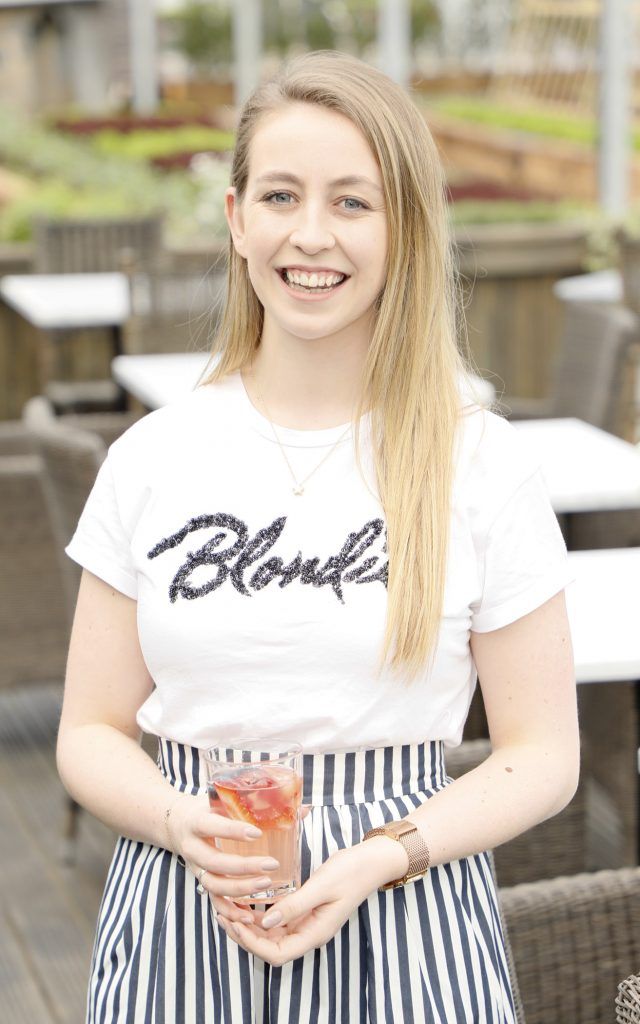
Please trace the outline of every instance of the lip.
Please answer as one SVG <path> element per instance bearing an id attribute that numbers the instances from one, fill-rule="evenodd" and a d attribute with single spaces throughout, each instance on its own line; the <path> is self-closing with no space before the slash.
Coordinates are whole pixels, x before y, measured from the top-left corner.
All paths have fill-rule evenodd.
<path id="1" fill-rule="evenodd" d="M 326 301 L 347 283 L 348 277 L 338 285 L 332 287 L 326 291 L 314 294 L 297 291 L 289 287 L 282 275 L 281 270 L 275 270 L 276 275 L 287 295 L 303 302 L 319 302 Z"/>

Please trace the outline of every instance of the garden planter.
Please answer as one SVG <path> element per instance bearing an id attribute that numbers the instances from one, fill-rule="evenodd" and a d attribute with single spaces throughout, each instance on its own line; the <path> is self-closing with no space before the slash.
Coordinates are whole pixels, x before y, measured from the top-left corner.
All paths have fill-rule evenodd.
<path id="1" fill-rule="evenodd" d="M 562 324 L 562 306 L 553 294 L 553 285 L 558 279 L 583 272 L 588 250 L 588 230 L 583 224 L 512 224 L 457 227 L 455 237 L 459 266 L 465 298 L 469 345 L 474 361 L 481 372 L 488 371 L 499 393 L 504 389 L 507 395 L 525 397 L 543 397 L 549 391 L 554 359 Z"/>

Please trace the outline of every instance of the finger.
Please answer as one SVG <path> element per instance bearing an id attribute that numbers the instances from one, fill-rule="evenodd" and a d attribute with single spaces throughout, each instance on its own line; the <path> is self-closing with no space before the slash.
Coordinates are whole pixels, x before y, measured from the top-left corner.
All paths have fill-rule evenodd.
<path id="1" fill-rule="evenodd" d="M 264 915 L 261 920 L 262 927 L 267 930 L 276 925 L 286 926 L 293 921 L 306 916 L 319 906 L 327 902 L 326 899 L 320 899 L 308 881 L 305 886 L 283 898 Z"/>
<path id="2" fill-rule="evenodd" d="M 238 879 L 228 878 L 207 872 L 199 878 L 202 886 L 213 896 L 229 897 L 233 900 L 239 897 L 245 897 L 256 891 L 272 886 L 272 879 L 266 876 L 244 879 Z"/>
<path id="3" fill-rule="evenodd" d="M 246 876 L 266 873 L 275 871 L 280 866 L 277 860 L 264 854 L 253 856 L 223 853 L 209 843 L 194 837 L 191 842 L 185 844 L 186 858 L 188 862 L 196 864 L 210 872 L 217 874 Z"/>
<path id="4" fill-rule="evenodd" d="M 234 922 L 239 921 L 248 925 L 255 925 L 255 920 L 252 910 L 248 907 L 235 903 L 229 898 L 210 895 L 210 899 L 219 920 L 221 918 Z"/>
<path id="5" fill-rule="evenodd" d="M 262 830 L 253 825 L 227 817 L 212 811 L 205 811 L 195 819 L 193 830 L 201 837 L 210 839 L 221 838 L 233 839 L 237 841 L 246 841 L 250 842 L 262 836 Z"/>
<path id="6" fill-rule="evenodd" d="M 301 819 L 306 818 L 312 809 L 312 805 L 301 805 L 300 814 Z"/>
<path id="7" fill-rule="evenodd" d="M 309 932 L 304 935 L 287 934 L 276 940 L 269 937 L 262 937 L 255 933 L 253 929 L 238 922 L 229 922 L 228 933 L 244 948 L 274 965 L 279 966 L 302 955 L 315 944 Z"/>

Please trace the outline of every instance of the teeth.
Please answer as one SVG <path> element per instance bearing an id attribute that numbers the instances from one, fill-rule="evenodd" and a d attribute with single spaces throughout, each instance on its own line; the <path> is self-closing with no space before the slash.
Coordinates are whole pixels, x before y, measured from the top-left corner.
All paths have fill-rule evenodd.
<path id="1" fill-rule="evenodd" d="M 289 283 L 301 285 L 310 288 L 315 288 L 330 287 L 342 281 L 346 275 L 338 274 L 311 273 L 310 275 L 302 271 L 286 270 L 284 275 Z"/>

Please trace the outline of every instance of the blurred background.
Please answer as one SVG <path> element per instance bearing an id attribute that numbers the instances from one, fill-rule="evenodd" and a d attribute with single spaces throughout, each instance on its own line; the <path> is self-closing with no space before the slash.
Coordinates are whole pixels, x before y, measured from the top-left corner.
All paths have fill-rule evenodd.
<path id="1" fill-rule="evenodd" d="M 576 575 L 568 598 L 576 658 L 584 760 L 577 796 L 563 813 L 495 852 L 496 869 L 522 1003 L 521 1020 L 546 1024 L 640 1023 L 639 723 L 640 719 L 640 98 L 639 84 L 640 4 L 634 0 L 325 0 L 10 0 L 0 3 L 0 779 L 0 854 L 0 1018 L 8 1024 L 81 1022 L 94 926 L 115 836 L 65 796 L 55 770 L 55 737 L 78 574 L 63 552 L 108 445 L 139 416 L 172 400 L 196 384 L 225 295 L 228 236 L 222 208 L 239 108 L 252 89 L 290 55 L 327 48 L 350 52 L 379 67 L 407 89 L 430 127 L 442 156 L 466 323 L 460 339 L 472 355 L 477 395 L 509 418 L 539 455 Z M 451 775 L 467 771 L 489 755 L 490 741 L 480 695 L 475 696 L 461 747 L 447 755 Z"/>

